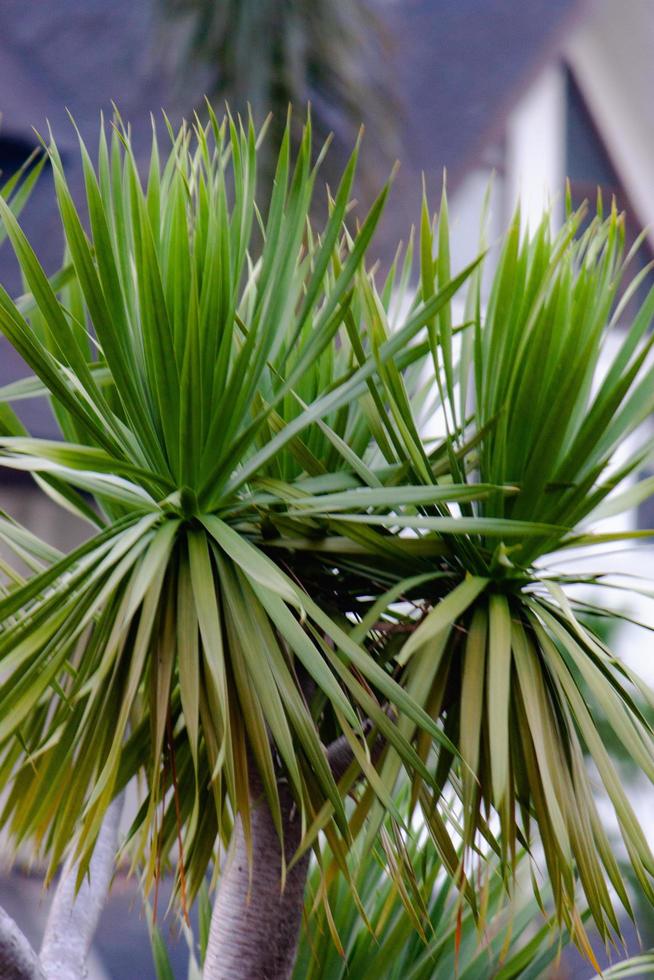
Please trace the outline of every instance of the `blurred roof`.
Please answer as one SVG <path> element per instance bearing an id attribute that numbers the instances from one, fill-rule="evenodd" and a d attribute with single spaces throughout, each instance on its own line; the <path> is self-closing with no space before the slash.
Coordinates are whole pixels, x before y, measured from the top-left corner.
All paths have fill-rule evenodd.
<path id="1" fill-rule="evenodd" d="M 590 4 L 585 0 L 448 0 L 391 0 L 388 6 L 392 71 L 396 74 L 401 126 L 398 154 L 401 164 L 387 208 L 386 218 L 396 237 L 405 236 L 411 224 L 418 224 L 423 172 L 432 203 L 438 200 L 444 167 L 447 172 L 448 189 L 452 192 L 503 136 L 508 116 L 546 64 L 562 54 L 573 28 Z M 392 257 L 388 252 L 381 257 L 388 260 Z"/>
<path id="2" fill-rule="evenodd" d="M 402 149 L 403 167 L 440 173 L 446 166 L 450 183 L 455 185 L 476 162 L 487 144 L 501 135 L 508 114 L 544 65 L 562 51 L 574 22 L 588 5 L 582 0 L 445 0 L 408 0 L 391 5 L 391 22 L 395 41 L 395 58 L 404 112 Z"/>
<path id="3" fill-rule="evenodd" d="M 22 0 L 3 0 L 0 9 L 0 105 L 4 128 L 11 133 L 28 131 L 33 125 L 43 130 L 47 117 L 63 142 L 74 143 L 73 134 L 66 118 L 68 108 L 85 135 L 96 133 L 100 109 L 110 114 L 112 101 L 117 103 L 125 117 L 147 133 L 148 112 L 168 103 L 172 91 L 157 53 L 157 35 L 153 3 L 129 0 L 60 0 L 56 3 L 26 3 Z"/>

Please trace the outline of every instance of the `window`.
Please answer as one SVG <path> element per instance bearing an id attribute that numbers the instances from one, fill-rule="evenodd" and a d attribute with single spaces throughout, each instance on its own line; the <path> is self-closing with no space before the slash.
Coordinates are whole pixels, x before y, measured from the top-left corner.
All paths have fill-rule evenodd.
<path id="1" fill-rule="evenodd" d="M 0 181 L 3 183 L 17 172 L 34 151 L 36 147 L 32 141 L 21 137 L 4 134 L 0 130 Z"/>

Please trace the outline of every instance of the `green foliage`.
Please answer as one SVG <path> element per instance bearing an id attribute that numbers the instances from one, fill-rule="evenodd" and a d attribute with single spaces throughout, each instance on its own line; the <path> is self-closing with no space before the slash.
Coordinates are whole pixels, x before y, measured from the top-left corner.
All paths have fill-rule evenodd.
<path id="1" fill-rule="evenodd" d="M 464 804 L 464 843 L 469 850 L 487 830 L 490 812 L 498 815 L 502 873 L 511 878 L 519 844 L 533 845 L 536 826 L 558 915 L 583 947 L 588 948 L 575 906 L 580 883 L 599 933 L 607 942 L 620 929 L 606 881 L 631 915 L 631 906 L 624 880 L 601 822 L 583 754 L 587 749 L 615 811 L 624 845 L 642 890 L 651 902 L 654 858 L 598 729 L 598 718 L 609 726 L 639 770 L 654 782 L 653 695 L 577 617 L 589 604 L 574 602 L 565 587 L 579 583 L 602 584 L 602 576 L 567 574 L 556 566 L 570 551 L 651 534 L 647 532 L 602 533 L 591 524 L 631 506 L 635 490 L 612 494 L 626 477 L 636 472 L 652 450 L 652 440 L 638 432 L 654 408 L 654 370 L 648 357 L 654 340 L 648 330 L 654 310 L 652 291 L 602 375 L 598 363 L 619 313 L 618 288 L 624 278 L 623 221 L 614 211 L 605 221 L 598 217 L 578 236 L 580 214 L 571 215 L 553 239 L 546 216 L 532 238 L 522 232 L 518 215 L 506 236 L 485 317 L 481 312 L 478 274 L 467 301 L 472 327 L 454 357 L 448 307 L 430 324 L 430 354 L 444 403 L 442 423 L 447 429 L 451 478 L 459 485 L 505 488 L 460 504 L 460 517 L 445 516 L 437 507 L 394 507 L 392 516 L 368 510 L 339 517 L 340 521 L 392 529 L 414 527 L 423 543 L 446 538 L 448 551 L 441 561 L 451 576 L 448 596 L 435 603 L 414 587 L 410 596 L 424 609 L 424 617 L 397 655 L 406 692 L 440 722 L 464 762 L 442 750 L 435 773 L 439 789 L 454 777 Z M 434 265 L 448 277 L 443 210 L 437 240 L 425 211 L 421 247 L 422 299 L 430 294 Z M 390 752 L 382 767 L 381 777 L 390 787 L 398 764 Z M 614 455 L 631 436 L 635 446 L 617 466 Z M 407 738 L 415 737 L 415 727 L 408 721 L 399 724 Z M 470 383 L 476 411 L 466 420 Z M 427 759 L 429 742 L 420 734 L 423 758 Z M 425 787 L 416 785 L 414 799 L 418 801 Z M 535 861 L 535 888 L 540 875 Z"/>
<path id="2" fill-rule="evenodd" d="M 401 840 L 416 875 L 412 882 L 403 882 L 393 858 L 394 847 L 384 829 L 378 846 L 366 854 L 353 852 L 350 862 L 354 870 L 352 881 L 339 874 L 326 877 L 317 863 L 311 869 L 307 897 L 307 905 L 294 977 L 298 980 L 334 980 L 361 976 L 394 980 L 437 980 L 455 975 L 470 980 L 491 976 L 509 980 L 514 977 L 539 977 L 559 954 L 566 937 L 542 916 L 536 900 L 518 892 L 509 903 L 493 859 L 486 859 L 480 869 L 480 897 L 484 907 L 484 923 L 479 922 L 462 899 L 440 859 L 430 835 L 418 832 Z"/>
<path id="3" fill-rule="evenodd" d="M 488 307 L 482 315 L 479 262 L 452 276 L 445 195 L 437 223 L 424 207 L 413 295 L 413 244 L 379 286 L 365 259 L 388 187 L 356 227 L 347 214 L 358 151 L 354 152 L 319 230 L 310 218 L 318 171 L 308 123 L 294 161 L 286 128 L 267 208 L 258 204 L 256 169 L 260 139 L 251 126 L 212 117 L 207 129 L 182 127 L 161 160 L 155 134 L 148 179 L 142 184 L 124 126 L 101 135 L 96 169 L 82 143 L 89 228 L 74 204 L 54 141 L 48 147 L 66 242 L 65 267 L 48 280 L 9 207 L 0 201 L 3 224 L 24 272 L 25 294 L 16 301 L 0 290 L 0 328 L 35 374 L 0 391 L 0 399 L 48 396 L 62 431 L 61 443 L 31 439 L 7 405 L 2 413 L 1 463 L 33 473 L 43 490 L 93 525 L 93 537 L 66 557 L 47 551 L 8 518 L 0 520 L 0 536 L 35 572 L 24 582 L 12 575 L 0 603 L 0 786 L 6 793 L 1 821 L 18 841 L 33 837 L 49 856 L 51 871 L 74 841 L 84 869 L 109 800 L 135 777 L 142 777 L 143 803 L 132 828 L 133 855 L 151 885 L 176 844 L 180 855 L 177 884 L 183 898 L 197 894 L 219 841 L 228 842 L 235 818 L 249 831 L 248 771 L 256 764 L 278 828 L 280 774 L 290 782 L 306 830 L 300 850 L 332 855 L 320 865 L 324 889 L 357 879 L 346 858 L 354 842 L 364 866 L 383 832 L 393 886 L 419 934 L 434 895 L 404 834 L 419 812 L 441 863 L 468 902 L 465 923 L 484 920 L 470 864 L 480 841 L 493 852 L 498 879 L 510 889 L 520 849 L 527 849 L 536 901 L 549 878 L 556 919 L 592 959 L 579 908 L 586 908 L 607 944 L 620 930 L 608 884 L 630 914 L 630 897 L 599 816 L 583 754 L 586 749 L 614 807 L 636 881 L 651 902 L 654 859 L 599 732 L 600 713 L 640 770 L 654 778 L 653 695 L 578 618 L 590 605 L 574 601 L 568 587 L 603 578 L 566 574 L 558 564 L 572 552 L 643 533 L 604 534 L 593 525 L 651 491 L 649 485 L 614 493 L 653 449 L 643 440 L 618 467 L 613 457 L 654 409 L 650 295 L 602 375 L 599 360 L 619 311 L 618 287 L 625 274 L 622 219 L 613 212 L 580 234 L 578 213 L 552 238 L 547 218 L 531 237 L 515 219 L 504 244 Z M 343 735 L 354 760 L 336 785 L 324 748 Z M 461 846 L 443 798 L 453 790 L 462 805 Z M 409 801 L 397 804 L 396 785 L 403 769 L 411 784 Z M 468 283 L 462 324 L 451 300 Z M 444 434 L 428 440 L 423 434 L 430 419 Z"/>
<path id="4" fill-rule="evenodd" d="M 478 889 L 484 911 L 482 920 L 475 920 L 470 907 L 464 904 L 428 833 L 415 828 L 413 834 L 399 837 L 417 875 L 407 884 L 398 873 L 390 837 L 394 832 L 390 823 L 371 852 L 356 846 L 348 857 L 351 879 L 337 872 L 325 875 L 324 867 L 315 860 L 310 869 L 300 941 L 293 976 L 299 980 L 344 980 L 349 977 L 368 977 L 372 980 L 438 980 L 456 975 L 464 980 L 492 977 L 501 980 L 541 980 L 558 960 L 570 939 L 567 931 L 560 931 L 553 920 L 543 913 L 522 874 L 512 898 L 507 895 L 494 856 L 479 856 Z M 608 977 L 642 976 L 654 971 L 654 955 L 650 952 L 619 962 L 601 975 Z M 171 974 L 170 959 L 156 927 L 150 933 L 158 980 L 166 980 Z M 194 938 L 188 928 L 183 926 L 190 957 L 189 976 L 199 975 Z M 202 919 L 208 915 L 205 887 L 199 897 L 199 933 L 203 933 Z M 523 852 L 518 855 L 519 870 L 526 870 Z M 199 962 L 204 960 L 204 946 L 201 940 Z M 397 799 L 400 810 L 407 800 Z"/>
<path id="5" fill-rule="evenodd" d="M 256 195 L 257 136 L 252 126 L 212 117 L 210 127 L 170 133 L 170 153 L 161 162 L 155 133 L 147 185 L 141 184 L 127 132 L 118 122 L 109 140 L 101 133 L 96 170 L 81 140 L 90 232 L 76 209 L 54 141 L 48 147 L 66 245 L 66 268 L 50 282 L 9 208 L 2 206 L 3 223 L 23 271 L 26 294 L 17 303 L 0 290 L 0 327 L 36 375 L 1 392 L 12 399 L 48 394 L 64 441 L 32 440 L 8 409 L 0 449 L 4 465 L 33 472 L 44 490 L 95 526 L 94 536 L 67 556 L 33 555 L 48 562 L 1 599 L 0 785 L 9 789 L 1 818 L 18 840 L 33 837 L 49 856 L 51 873 L 75 837 L 82 874 L 108 803 L 135 775 L 146 774 L 146 794 L 130 835 L 151 883 L 174 844 L 180 844 L 179 889 L 194 896 L 220 837 L 227 841 L 237 815 L 249 833 L 248 768 L 258 766 L 276 825 L 281 823 L 276 779 L 282 764 L 307 823 L 329 802 L 334 833 L 349 838 L 343 800 L 324 755 L 323 740 L 343 732 L 356 746 L 369 716 L 428 783 L 430 774 L 382 708 L 389 702 L 440 741 L 443 733 L 394 680 L 391 669 L 348 634 L 348 619 L 370 600 L 360 589 L 364 571 L 412 563 L 411 550 L 382 531 L 346 527 L 325 539 L 313 516 L 291 515 L 288 503 L 327 487 L 342 491 L 364 477 L 376 487 L 382 480 L 367 464 L 372 432 L 388 428 L 381 403 L 358 408 L 376 371 L 402 350 L 466 278 L 466 272 L 412 312 L 392 339 L 369 338 L 354 290 L 387 193 L 386 187 L 352 237 L 344 225 L 357 158 L 356 149 L 331 202 L 329 219 L 319 233 L 308 221 L 317 171 L 307 124 L 296 161 L 291 161 L 289 128 L 282 144 L 267 215 L 259 213 Z M 1 530 L 11 545 L 23 533 L 7 520 Z M 80 491 L 94 495 L 93 509 Z"/>
<path id="6" fill-rule="evenodd" d="M 619 963 L 605 970 L 601 975 L 608 980 L 620 980 L 620 978 L 638 978 L 654 974 L 654 953 L 648 952 L 645 954 L 631 958 L 623 963 Z"/>

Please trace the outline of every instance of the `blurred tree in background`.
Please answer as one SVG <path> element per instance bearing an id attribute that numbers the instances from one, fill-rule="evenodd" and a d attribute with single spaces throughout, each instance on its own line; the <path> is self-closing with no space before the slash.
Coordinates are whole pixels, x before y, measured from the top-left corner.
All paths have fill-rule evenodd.
<path id="1" fill-rule="evenodd" d="M 334 146 L 330 154 L 328 178 L 340 169 L 363 121 L 374 131 L 377 157 L 381 148 L 384 170 L 397 151 L 394 120 L 397 107 L 384 53 L 391 43 L 374 0 L 209 0 L 160 0 L 165 30 L 184 24 L 184 37 L 176 57 L 176 70 L 180 86 L 193 74 L 203 71 L 206 96 L 219 110 L 226 101 L 234 112 L 246 113 L 249 105 L 259 124 L 271 113 L 271 131 L 267 140 L 268 168 L 275 157 L 283 134 L 288 106 L 311 103 L 314 129 L 319 141 L 333 133 Z M 298 139 L 301 129 L 297 115 L 294 136 Z"/>

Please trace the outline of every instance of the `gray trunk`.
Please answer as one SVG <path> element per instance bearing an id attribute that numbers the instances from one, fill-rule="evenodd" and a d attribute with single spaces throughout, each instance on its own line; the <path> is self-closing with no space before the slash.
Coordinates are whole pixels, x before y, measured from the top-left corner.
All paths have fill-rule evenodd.
<path id="1" fill-rule="evenodd" d="M 86 962 L 96 928 L 107 898 L 114 871 L 119 825 L 123 807 L 123 798 L 122 794 L 110 804 L 105 815 L 91 859 L 88 874 L 77 892 L 76 887 L 78 867 L 72 856 L 66 861 L 50 907 L 40 957 L 44 975 L 49 980 L 83 980 L 87 975 Z"/>
<path id="2" fill-rule="evenodd" d="M 0 979 L 5 980 L 44 980 L 44 976 L 38 959 L 30 944 L 16 924 L 4 910 L 0 907 Z"/>
<path id="3" fill-rule="evenodd" d="M 307 854 L 287 875 L 284 891 L 281 886 L 281 848 L 268 805 L 258 780 L 252 780 L 252 808 L 251 812 L 253 861 L 251 881 L 241 821 L 237 821 L 228 855 L 221 876 L 213 912 L 204 970 L 204 980 L 287 980 L 291 975 L 295 958 L 303 908 L 303 897 L 309 858 Z M 292 857 L 301 839 L 301 821 L 285 782 L 279 788 L 287 861 Z"/>

